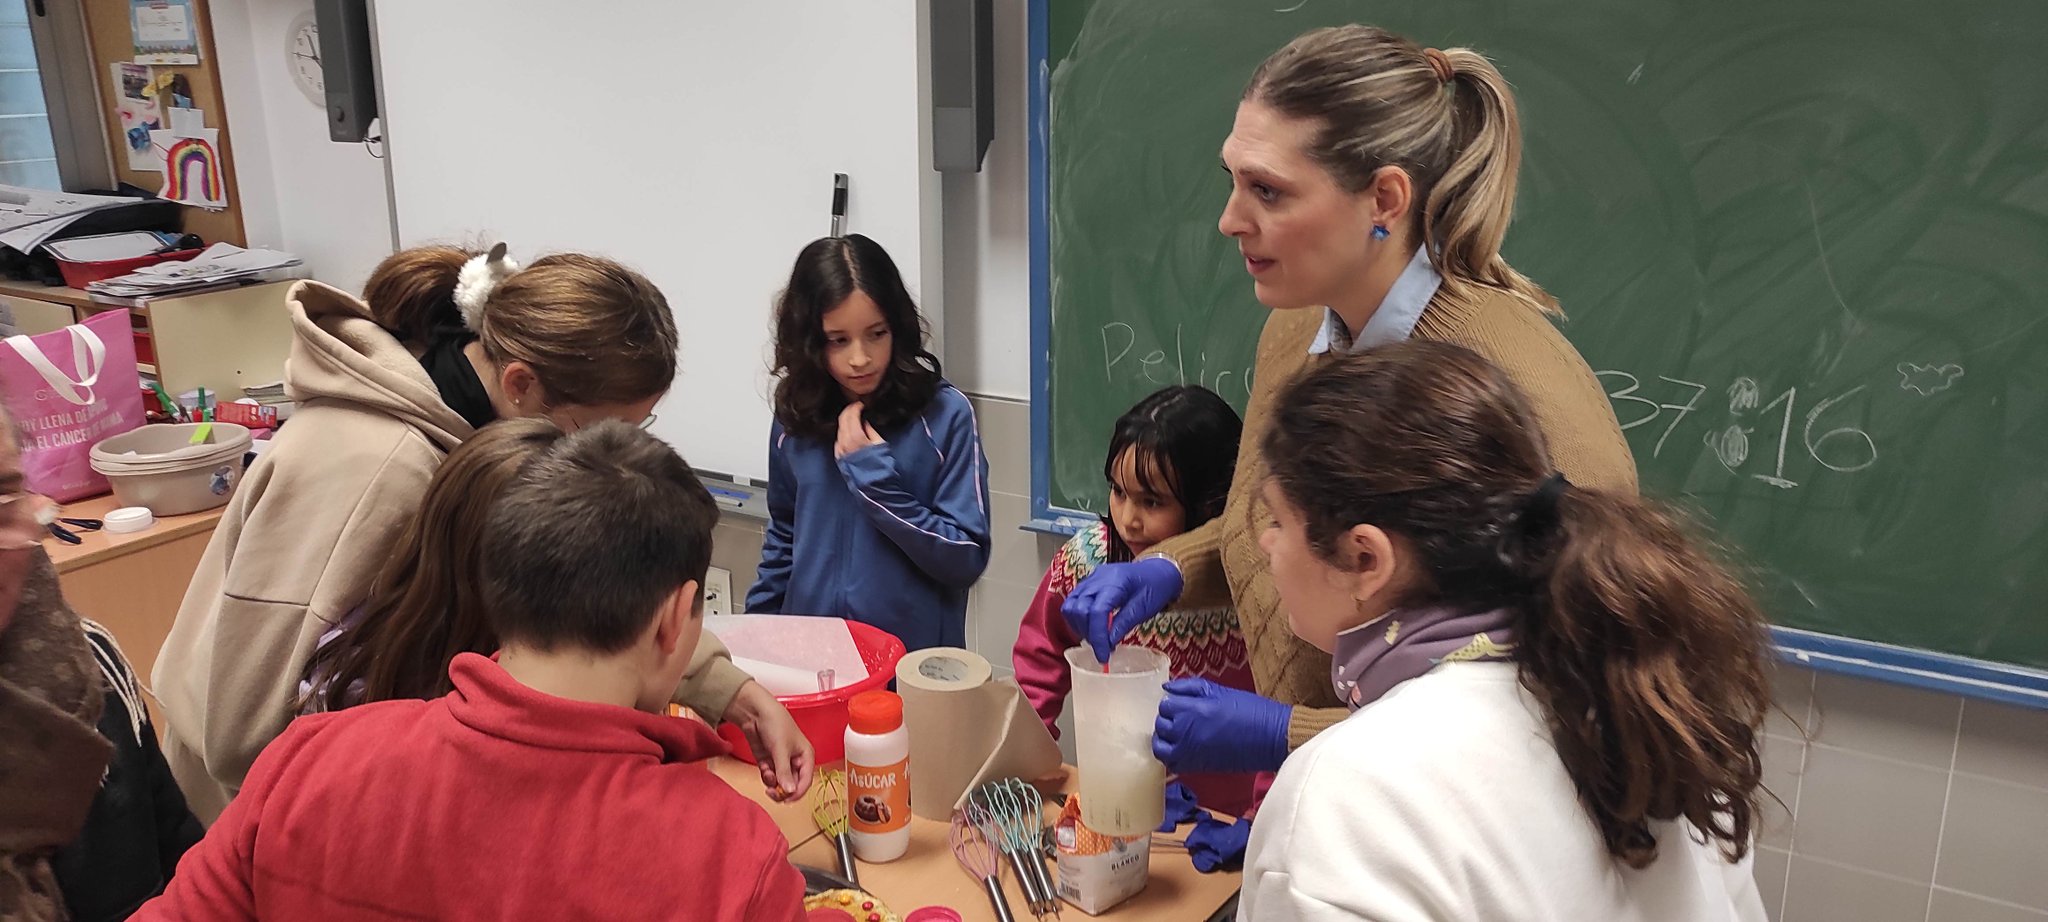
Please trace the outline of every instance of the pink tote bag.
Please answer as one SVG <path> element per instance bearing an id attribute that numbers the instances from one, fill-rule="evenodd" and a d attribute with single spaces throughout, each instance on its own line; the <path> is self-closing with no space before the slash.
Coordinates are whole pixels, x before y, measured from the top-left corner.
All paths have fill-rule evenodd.
<path id="1" fill-rule="evenodd" d="M 110 491 L 106 478 L 91 469 L 90 450 L 98 441 L 133 430 L 145 422 L 129 311 L 122 309 L 97 314 L 81 323 L 36 336 L 19 335 L 0 340 L 0 400 L 19 431 L 28 490 L 64 503 Z"/>

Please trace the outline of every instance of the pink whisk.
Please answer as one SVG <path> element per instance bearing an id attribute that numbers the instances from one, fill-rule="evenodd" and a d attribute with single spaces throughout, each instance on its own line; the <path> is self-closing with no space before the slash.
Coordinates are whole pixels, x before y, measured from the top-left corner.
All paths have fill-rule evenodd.
<path id="1" fill-rule="evenodd" d="M 970 803 L 952 813 L 949 837 L 952 852 L 962 867 L 984 887 L 999 922 L 1015 922 L 1001 883 L 1000 875 L 1002 854 L 999 844 L 983 832 L 990 821 L 981 805 Z"/>

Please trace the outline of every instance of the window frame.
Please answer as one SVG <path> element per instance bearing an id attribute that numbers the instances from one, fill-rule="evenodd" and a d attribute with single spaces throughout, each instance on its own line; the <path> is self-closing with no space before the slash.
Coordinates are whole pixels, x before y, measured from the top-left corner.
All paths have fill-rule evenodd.
<path id="1" fill-rule="evenodd" d="M 100 88 L 81 2 L 74 0 L 15 0 L 25 4 L 60 177 L 64 191 L 114 190 L 115 176 L 100 95 Z"/>

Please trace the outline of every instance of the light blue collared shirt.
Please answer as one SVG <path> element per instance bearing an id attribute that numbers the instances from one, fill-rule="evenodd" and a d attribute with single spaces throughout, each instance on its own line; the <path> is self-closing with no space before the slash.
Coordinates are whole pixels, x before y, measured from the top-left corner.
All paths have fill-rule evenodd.
<path id="1" fill-rule="evenodd" d="M 1419 247 L 1366 325 L 1355 338 L 1351 336 L 1341 317 L 1333 310 L 1326 307 L 1323 325 L 1308 350 L 1311 355 L 1320 355 L 1333 349 L 1352 352 L 1409 339 L 1421 315 L 1442 284 L 1442 277 L 1434 270 L 1424 248 Z"/>

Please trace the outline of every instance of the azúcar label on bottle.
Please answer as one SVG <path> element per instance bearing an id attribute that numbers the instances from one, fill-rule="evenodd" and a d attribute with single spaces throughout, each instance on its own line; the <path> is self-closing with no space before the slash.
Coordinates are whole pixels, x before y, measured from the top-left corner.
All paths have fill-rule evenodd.
<path id="1" fill-rule="evenodd" d="M 849 806 L 849 825 L 853 831 L 863 833 L 888 833 L 907 827 L 910 817 L 909 805 L 908 756 L 893 764 L 873 767 L 848 764 L 847 782 Z"/>

